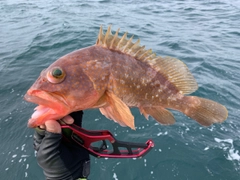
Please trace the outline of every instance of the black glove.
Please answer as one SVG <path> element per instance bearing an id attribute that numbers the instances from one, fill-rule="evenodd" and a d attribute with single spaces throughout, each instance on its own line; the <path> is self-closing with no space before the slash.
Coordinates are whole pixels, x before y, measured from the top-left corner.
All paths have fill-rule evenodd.
<path id="1" fill-rule="evenodd" d="M 36 128 L 34 136 L 34 148 L 37 152 L 37 161 L 39 165 L 43 170 L 47 180 L 75 180 L 79 178 L 87 177 L 90 172 L 90 159 L 89 154 L 87 150 L 73 143 L 65 143 L 62 139 L 62 134 L 52 133 L 45 130 L 39 129 L 41 128 Z"/>

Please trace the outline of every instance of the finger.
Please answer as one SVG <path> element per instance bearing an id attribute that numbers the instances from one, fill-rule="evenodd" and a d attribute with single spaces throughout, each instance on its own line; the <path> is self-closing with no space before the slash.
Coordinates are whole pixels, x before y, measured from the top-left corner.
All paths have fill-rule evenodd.
<path id="1" fill-rule="evenodd" d="M 41 129 L 46 129 L 46 128 L 45 124 L 43 124 L 38 127 Z"/>
<path id="2" fill-rule="evenodd" d="M 63 116 L 62 121 L 63 121 L 67 124 L 73 124 L 74 123 L 74 119 L 69 115 L 68 115 L 64 117 Z"/>
<path id="3" fill-rule="evenodd" d="M 57 121 L 53 120 L 49 120 L 45 122 L 46 129 L 48 132 L 57 133 L 61 134 L 61 127 L 59 123 Z"/>

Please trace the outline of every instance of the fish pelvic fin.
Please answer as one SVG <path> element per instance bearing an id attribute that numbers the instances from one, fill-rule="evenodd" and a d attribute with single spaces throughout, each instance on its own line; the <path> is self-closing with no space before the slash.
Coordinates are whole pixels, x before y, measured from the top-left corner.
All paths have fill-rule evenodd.
<path id="1" fill-rule="evenodd" d="M 195 96 L 186 96 L 183 98 L 184 104 L 180 107 L 182 107 L 182 110 L 181 111 L 188 116 L 195 120 L 200 124 L 204 126 L 209 126 L 213 124 L 214 123 L 221 123 L 227 119 L 228 115 L 228 111 L 225 106 L 211 100 L 206 99 L 197 97 Z"/>
<path id="2" fill-rule="evenodd" d="M 96 42 L 96 46 L 100 46 L 111 50 L 121 52 L 131 56 L 137 60 L 146 63 L 167 79 L 170 82 L 183 94 L 189 94 L 197 90 L 198 88 L 196 81 L 186 65 L 181 61 L 175 58 L 171 57 L 163 57 L 157 56 L 153 53 L 151 49 L 146 50 L 145 47 L 140 45 L 140 40 L 138 39 L 134 44 L 133 40 L 133 36 L 128 39 L 127 36 L 127 31 L 122 37 L 118 37 L 119 28 L 113 36 L 111 29 L 111 24 L 104 35 L 102 26 L 101 25 L 98 37 Z"/>
<path id="3" fill-rule="evenodd" d="M 140 107 L 139 109 L 142 114 L 144 115 L 147 120 L 149 115 L 153 117 L 155 120 L 161 124 L 166 125 L 170 125 L 175 123 L 175 120 L 173 114 L 169 111 L 162 107 Z"/>
<path id="4" fill-rule="evenodd" d="M 117 97 L 114 93 L 107 91 L 104 96 L 105 96 L 104 98 L 106 102 L 106 105 L 100 108 L 99 109 L 101 113 L 109 119 L 111 119 L 118 123 L 122 126 L 127 126 L 135 130 L 134 119 L 134 117 L 131 112 L 129 108 L 121 99 Z"/>

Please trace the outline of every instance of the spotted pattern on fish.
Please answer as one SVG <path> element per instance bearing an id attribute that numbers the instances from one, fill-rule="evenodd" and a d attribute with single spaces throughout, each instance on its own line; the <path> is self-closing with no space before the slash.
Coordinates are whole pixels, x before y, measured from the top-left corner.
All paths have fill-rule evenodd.
<path id="1" fill-rule="evenodd" d="M 198 122 L 202 125 L 207 126 L 213 123 L 218 123 L 222 122 L 227 118 L 228 112 L 224 106 L 216 102 L 206 99 L 194 96 L 186 96 L 197 90 L 198 86 L 196 81 L 186 65 L 181 61 L 172 57 L 164 57 L 158 56 L 150 50 L 140 45 L 140 39 L 133 43 L 133 36 L 128 39 L 126 33 L 121 37 L 118 36 L 119 28 L 113 36 L 110 25 L 105 35 L 101 26 L 98 37 L 95 45 L 72 52 L 60 58 L 43 71 L 38 79 L 28 91 L 25 97 L 26 100 L 36 103 L 40 105 L 37 111 L 50 111 L 42 116 L 32 118 L 29 124 L 33 127 L 39 125 L 48 118 L 55 119 L 74 111 L 95 108 L 99 108 L 100 112 L 108 118 L 113 120 L 124 126 L 128 126 L 134 129 L 134 118 L 129 108 L 132 107 L 137 107 L 147 120 L 150 115 L 160 123 L 168 125 L 175 122 L 174 115 L 167 109 L 173 109 L 182 112 Z M 64 78 L 59 80 L 50 75 L 56 68 L 64 74 Z"/>

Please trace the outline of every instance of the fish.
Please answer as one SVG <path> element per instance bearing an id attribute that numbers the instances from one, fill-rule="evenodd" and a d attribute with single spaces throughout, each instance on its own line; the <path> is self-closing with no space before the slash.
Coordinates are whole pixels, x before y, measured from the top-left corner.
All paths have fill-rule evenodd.
<path id="1" fill-rule="evenodd" d="M 107 118 L 116 122 L 123 126 L 135 129 L 135 121 L 130 109 L 135 107 L 139 109 L 140 113 L 148 120 L 150 116 L 162 125 L 171 125 L 175 123 L 175 118 L 170 110 L 175 110 L 183 113 L 203 126 L 209 126 L 215 123 L 221 123 L 227 119 L 228 111 L 225 106 L 212 100 L 189 95 L 198 89 L 198 85 L 194 77 L 185 63 L 174 57 L 167 57 L 157 56 L 152 50 L 140 45 L 140 40 L 133 42 L 133 36 L 127 37 L 127 32 L 119 37 L 120 28 L 112 35 L 111 24 L 104 34 L 102 25 L 100 28 L 96 43 L 94 45 L 77 50 L 63 56 L 54 62 L 46 69 L 42 70 L 39 77 L 27 91 L 24 98 L 27 101 L 38 105 L 28 122 L 28 127 L 33 128 L 42 124 L 49 119 L 54 120 L 58 120 L 70 113 L 76 111 L 90 109 L 99 109 L 102 114 Z"/>

